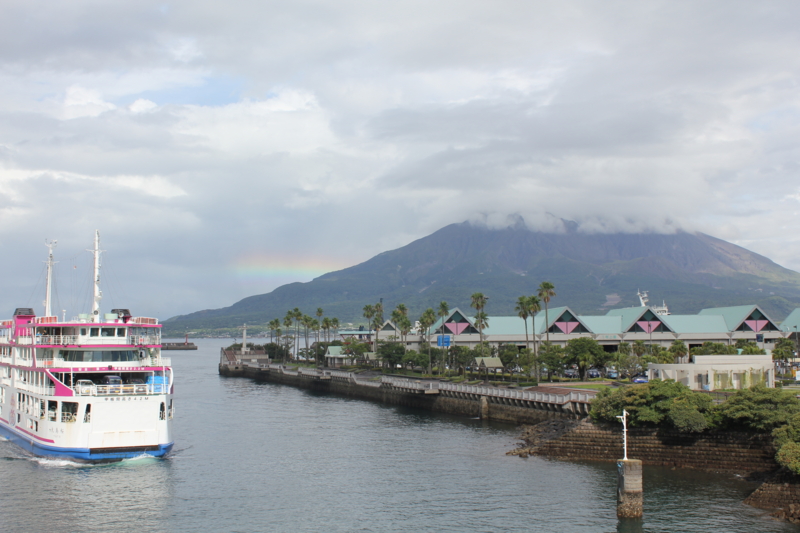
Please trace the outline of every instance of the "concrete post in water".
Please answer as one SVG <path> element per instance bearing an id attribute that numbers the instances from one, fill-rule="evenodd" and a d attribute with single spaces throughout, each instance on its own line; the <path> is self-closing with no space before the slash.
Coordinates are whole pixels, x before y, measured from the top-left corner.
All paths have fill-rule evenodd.
<path id="1" fill-rule="evenodd" d="M 489 408 L 488 401 L 486 396 L 480 396 L 480 418 L 484 420 L 489 418 Z"/>
<path id="2" fill-rule="evenodd" d="M 628 459 L 624 459 L 617 462 L 618 469 L 617 510 L 617 514 L 618 518 L 641 518 L 643 514 L 642 464 L 642 460 Z"/>
<path id="3" fill-rule="evenodd" d="M 617 417 L 623 422 L 623 438 L 624 458 L 617 462 L 618 470 L 617 505 L 617 518 L 641 518 L 643 514 L 642 460 L 628 459 L 627 454 L 627 411 L 623 409 L 623 415 Z"/>

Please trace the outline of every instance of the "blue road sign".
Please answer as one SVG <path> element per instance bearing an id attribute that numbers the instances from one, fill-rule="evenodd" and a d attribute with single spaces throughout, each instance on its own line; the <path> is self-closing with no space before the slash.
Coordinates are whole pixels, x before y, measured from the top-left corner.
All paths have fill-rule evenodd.
<path id="1" fill-rule="evenodd" d="M 442 347 L 449 347 L 450 345 L 450 336 L 448 335 L 439 335 L 437 338 L 437 346 Z"/>

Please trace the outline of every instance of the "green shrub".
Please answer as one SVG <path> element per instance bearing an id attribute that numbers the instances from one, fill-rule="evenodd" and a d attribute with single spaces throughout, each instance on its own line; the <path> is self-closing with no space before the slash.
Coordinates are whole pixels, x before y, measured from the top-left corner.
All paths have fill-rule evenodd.
<path id="1" fill-rule="evenodd" d="M 748 389 L 742 390 L 731 396 L 723 403 L 713 409 L 713 422 L 715 426 L 721 429 L 743 430 L 747 431 L 768 432 L 786 424 L 793 415 L 800 413 L 800 402 L 792 392 L 768 388 L 762 385 L 758 385 Z"/>
<path id="2" fill-rule="evenodd" d="M 776 461 L 781 465 L 786 467 L 796 474 L 800 474 L 800 444 L 793 442 L 788 442 L 780 447 L 776 455 Z"/>
<path id="3" fill-rule="evenodd" d="M 616 417 L 621 415 L 624 408 L 628 413 L 628 423 L 631 427 L 642 426 L 669 426 L 685 432 L 701 432 L 709 426 L 709 414 L 712 404 L 711 398 L 706 394 L 694 392 L 684 385 L 671 381 L 654 380 L 648 383 L 622 387 L 615 390 L 607 389 L 601 390 L 593 401 L 590 413 L 592 420 L 619 423 Z"/>

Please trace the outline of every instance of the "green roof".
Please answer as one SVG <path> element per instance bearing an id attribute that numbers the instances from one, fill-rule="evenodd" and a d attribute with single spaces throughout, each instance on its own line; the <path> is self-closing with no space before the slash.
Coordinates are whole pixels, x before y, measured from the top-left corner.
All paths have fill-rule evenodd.
<path id="1" fill-rule="evenodd" d="M 788 332 L 794 332 L 795 328 L 800 332 L 800 308 L 791 312 L 781 324 L 781 330 Z"/>
<path id="2" fill-rule="evenodd" d="M 729 331 L 735 330 L 748 316 L 757 306 L 750 304 L 752 305 L 748 305 L 729 307 L 725 307 L 704 309 L 699 312 L 698 315 L 719 315 L 723 317 Z"/>
<path id="3" fill-rule="evenodd" d="M 328 348 L 326 356 L 342 356 L 343 347 L 341 346 L 328 346 Z"/>
<path id="4" fill-rule="evenodd" d="M 580 319 L 585 325 L 588 328 L 595 334 L 621 334 L 622 330 L 621 322 L 621 317 L 617 316 L 581 316 Z"/>
<path id="5" fill-rule="evenodd" d="M 723 317 L 718 315 L 662 315 L 660 317 L 665 324 L 677 334 L 700 333 L 728 333 L 729 330 Z"/>

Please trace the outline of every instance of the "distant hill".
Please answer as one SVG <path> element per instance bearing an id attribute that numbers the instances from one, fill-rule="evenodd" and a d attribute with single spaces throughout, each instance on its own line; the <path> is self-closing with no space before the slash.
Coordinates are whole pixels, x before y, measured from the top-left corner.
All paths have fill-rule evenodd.
<path id="1" fill-rule="evenodd" d="M 565 233 L 530 232 L 521 221 L 515 226 L 502 229 L 489 229 L 465 223 L 450 225 L 396 250 L 384 252 L 363 263 L 321 276 L 308 283 L 290 283 L 265 294 L 248 297 L 226 308 L 201 311 L 171 318 L 164 323 L 165 335 L 203 328 L 227 328 L 247 323 L 254 326 L 285 315 L 287 310 L 297 307 L 310 316 L 320 306 L 328 317 L 338 317 L 341 322 L 365 322 L 360 313 L 363 306 L 383 299 L 386 315 L 400 302 L 406 305 L 415 319 L 428 307 L 436 307 L 441 300 L 468 311 L 471 293 L 482 292 L 490 297 L 486 312 L 490 314 L 512 314 L 517 296 L 533 294 L 541 281 L 553 281 L 557 294 L 552 305 L 567 305 L 580 314 L 603 314 L 608 308 L 638 305 L 637 289 L 649 290 L 653 305 L 665 300 L 673 313 L 695 313 L 701 308 L 756 303 L 778 321 L 800 305 L 800 274 L 777 265 L 769 259 L 722 240 L 701 233 L 647 234 L 588 234 L 577 232 L 573 223 L 565 221 Z"/>

